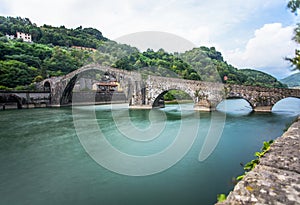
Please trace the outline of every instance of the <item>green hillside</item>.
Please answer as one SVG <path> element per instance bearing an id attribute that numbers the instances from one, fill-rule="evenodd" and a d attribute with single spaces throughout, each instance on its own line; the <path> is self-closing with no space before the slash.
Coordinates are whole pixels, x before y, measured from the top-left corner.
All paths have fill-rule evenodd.
<path id="1" fill-rule="evenodd" d="M 168 77 L 178 77 L 186 79 L 195 80 L 200 80 L 201 78 L 197 72 L 193 69 L 192 69 L 191 65 L 179 58 L 175 55 L 168 53 L 161 49 L 156 52 L 150 49 L 146 51 L 141 53 L 140 52 L 134 53 L 128 56 L 126 56 L 116 61 L 117 62 L 113 65 L 117 68 L 128 70 L 140 70 L 143 68 L 150 68 L 141 70 L 146 74 L 156 75 Z"/>
<path id="2" fill-rule="evenodd" d="M 145 52 L 141 52 L 136 48 L 126 45 L 114 42 L 103 36 L 101 32 L 96 29 L 79 27 L 75 29 L 66 28 L 65 26 L 55 27 L 48 25 L 38 26 L 27 18 L 0 17 L 0 89 L 32 89 L 35 81 L 37 82 L 49 77 L 64 75 L 92 62 L 127 70 L 140 70 L 147 67 L 143 74 L 159 75 L 169 77 L 176 77 L 193 80 L 200 80 L 214 82 L 272 87 L 286 87 L 273 77 L 262 72 L 250 70 L 239 70 L 226 62 L 223 58 L 221 53 L 213 47 L 209 48 L 202 46 L 183 53 L 168 53 L 162 49 L 155 51 L 149 49 Z M 27 33 L 32 35 L 32 43 L 23 42 L 22 38 L 10 40 L 5 35 L 15 35 L 17 31 Z"/>
<path id="3" fill-rule="evenodd" d="M 92 62 L 96 62 L 105 65 L 112 65 L 118 59 L 126 55 L 129 55 L 134 52 L 139 52 L 136 48 L 114 42 L 102 36 L 101 32 L 92 28 L 84 28 L 80 27 L 75 29 L 68 29 L 63 26 L 59 27 L 48 26 L 46 25 L 39 27 L 26 18 L 0 17 L 0 89 L 31 89 L 34 87 L 32 83 L 37 82 L 52 76 L 61 76 L 73 71 L 84 65 Z M 15 35 L 17 31 L 32 34 L 33 43 L 29 43 L 25 42 L 21 39 L 8 40 L 5 35 Z M 83 50 L 74 48 L 71 46 L 77 46 L 91 48 L 97 48 L 97 50 Z"/>
<path id="4" fill-rule="evenodd" d="M 282 83 L 272 76 L 263 72 L 251 69 L 242 69 L 238 72 L 242 74 L 247 77 L 243 83 L 245 85 L 261 86 L 266 87 L 276 87 L 278 88 L 283 87 L 287 87 L 287 86 L 282 84 Z"/>
<path id="5" fill-rule="evenodd" d="M 6 17 L 0 16 L 0 36 L 9 35 L 14 35 L 18 32 L 21 32 L 31 34 L 33 42 L 37 43 L 46 44 L 50 44 L 56 46 L 68 46 L 66 47 L 75 46 L 80 46 L 93 48 L 97 48 L 101 43 L 101 41 L 105 41 L 109 39 L 103 37 L 102 33 L 96 29 L 92 28 L 82 28 L 81 26 L 75 29 L 69 29 L 62 26 L 58 27 L 54 27 L 49 25 L 44 25 L 40 27 L 33 23 L 27 18 L 15 17 L 17 18 L 11 17 Z"/>
<path id="6" fill-rule="evenodd" d="M 281 80 L 280 81 L 285 84 L 286 84 L 290 87 L 299 87 L 300 85 L 300 72 L 293 74 Z"/>

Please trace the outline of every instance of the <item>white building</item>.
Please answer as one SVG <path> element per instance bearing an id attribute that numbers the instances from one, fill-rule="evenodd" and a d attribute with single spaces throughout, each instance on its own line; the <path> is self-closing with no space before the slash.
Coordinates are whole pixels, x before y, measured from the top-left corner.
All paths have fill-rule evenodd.
<path id="1" fill-rule="evenodd" d="M 12 40 L 16 37 L 14 35 L 10 35 L 6 34 L 7 39 Z"/>
<path id="2" fill-rule="evenodd" d="M 29 34 L 18 32 L 17 33 L 17 39 L 23 39 L 24 42 L 32 42 L 32 36 Z"/>

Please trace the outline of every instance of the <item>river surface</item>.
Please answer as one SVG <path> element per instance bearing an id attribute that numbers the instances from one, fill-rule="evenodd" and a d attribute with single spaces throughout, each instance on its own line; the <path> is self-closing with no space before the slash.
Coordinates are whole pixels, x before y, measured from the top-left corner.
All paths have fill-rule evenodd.
<path id="1" fill-rule="evenodd" d="M 153 111 L 145 110 L 128 110 L 127 106 L 122 105 L 110 106 L 90 106 L 73 108 L 16 110 L 8 110 L 0 112 L 0 204 L 25 205 L 53 204 L 74 205 L 80 204 L 127 205 L 164 205 L 168 204 L 181 205 L 199 205 L 214 204 L 218 194 L 223 193 L 227 194 L 234 186 L 234 178 L 244 172 L 241 165 L 246 163 L 254 158 L 253 154 L 261 148 L 263 142 L 279 137 L 300 112 L 300 104 L 298 100 L 288 105 L 288 110 L 283 107 L 289 103 L 283 103 L 282 107 L 271 113 L 249 113 L 250 106 L 239 101 L 232 101 L 226 108 L 221 104 L 218 108 L 220 112 L 205 113 L 192 111 L 192 105 L 170 105 L 163 109 Z M 83 147 L 82 139 L 77 136 L 81 132 L 88 136 L 97 135 L 100 129 L 107 142 L 117 150 L 130 156 L 154 156 L 173 146 L 181 129 L 185 130 L 183 134 L 187 137 L 195 135 L 195 139 L 175 165 L 168 168 L 167 158 L 159 162 L 157 166 L 165 166 L 165 168 L 152 174 L 144 170 L 143 166 L 119 162 L 119 167 L 112 171 L 108 167 L 104 167 L 91 158 L 91 150 Z M 215 132 L 215 125 L 222 128 L 220 136 L 216 136 L 214 149 L 200 160 L 199 155 L 210 132 Z M 105 150 L 98 150 L 99 156 L 108 157 Z M 94 138 L 86 138 L 85 143 L 93 144 Z M 97 130 L 92 130 L 91 122 L 97 122 Z M 81 114 L 91 112 L 94 120 Z M 137 130 L 134 137 L 129 135 L 133 130 Z M 142 176 L 132 176 L 128 170 Z M 150 170 L 152 165 L 157 162 L 149 162 Z M 175 151 L 174 156 L 183 150 Z M 79 125 L 74 123 L 75 119 Z"/>

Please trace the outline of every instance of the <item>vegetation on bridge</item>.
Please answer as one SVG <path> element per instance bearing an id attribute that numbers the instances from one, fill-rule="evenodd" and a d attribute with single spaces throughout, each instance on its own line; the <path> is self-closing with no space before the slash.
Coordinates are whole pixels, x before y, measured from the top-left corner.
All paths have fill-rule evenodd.
<path id="1" fill-rule="evenodd" d="M 129 70 L 138 70 L 145 67 L 152 68 L 147 70 L 146 74 L 158 75 L 169 77 L 177 77 L 186 79 L 228 83 L 233 84 L 253 85 L 271 87 L 284 87 L 284 85 L 271 76 L 261 72 L 248 69 L 246 70 L 239 70 L 226 62 L 223 58 L 221 53 L 214 48 L 201 47 L 193 49 L 184 53 L 168 53 L 162 49 L 155 51 L 149 49 L 144 52 L 139 52 L 136 48 L 123 44 L 119 44 L 104 37 L 101 32 L 93 28 L 82 28 L 81 26 L 75 29 L 68 29 L 63 26 L 57 27 L 46 25 L 39 27 L 27 18 L 0 17 L 0 89 L 31 89 L 30 84 L 40 81 L 45 78 L 53 76 L 61 76 L 73 71 L 84 65 L 92 62 L 96 62 L 103 65 Z M 31 34 L 34 43 L 28 43 L 24 42 L 20 39 L 8 40 L 5 35 L 15 35 L 17 31 Z"/>

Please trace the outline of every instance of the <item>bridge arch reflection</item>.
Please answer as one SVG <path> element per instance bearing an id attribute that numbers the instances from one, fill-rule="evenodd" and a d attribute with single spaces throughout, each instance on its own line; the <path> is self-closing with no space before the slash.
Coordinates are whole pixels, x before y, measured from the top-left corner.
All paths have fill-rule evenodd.
<path id="1" fill-rule="evenodd" d="M 283 99 L 282 99 L 275 103 L 275 104 L 272 108 L 272 112 L 278 113 L 283 112 L 290 112 L 299 113 L 300 115 L 300 98 L 294 97 L 288 97 Z"/>
<path id="2" fill-rule="evenodd" d="M 240 115 L 246 115 L 252 112 L 253 112 L 254 109 L 250 102 L 246 99 L 242 98 L 229 98 L 225 99 L 218 104 L 216 110 L 222 112 L 229 114 Z"/>

